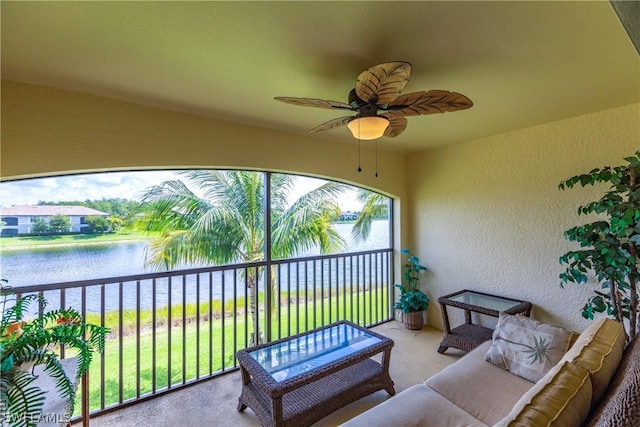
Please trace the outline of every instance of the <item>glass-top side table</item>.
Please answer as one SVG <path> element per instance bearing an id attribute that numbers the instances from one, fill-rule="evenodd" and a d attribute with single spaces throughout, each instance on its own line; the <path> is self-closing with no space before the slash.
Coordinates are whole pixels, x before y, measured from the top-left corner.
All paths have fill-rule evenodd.
<path id="1" fill-rule="evenodd" d="M 471 351 L 483 342 L 492 338 L 493 329 L 473 323 L 471 312 L 497 317 L 501 311 L 510 314 L 522 314 L 529 316 L 533 305 L 529 302 L 468 290 L 463 290 L 458 292 L 440 297 L 438 301 L 441 307 L 444 330 L 444 337 L 438 349 L 438 353 L 443 353 L 450 347 L 456 348 L 466 351 Z M 465 323 L 452 329 L 450 323 L 447 310 L 447 305 L 465 310 Z"/>

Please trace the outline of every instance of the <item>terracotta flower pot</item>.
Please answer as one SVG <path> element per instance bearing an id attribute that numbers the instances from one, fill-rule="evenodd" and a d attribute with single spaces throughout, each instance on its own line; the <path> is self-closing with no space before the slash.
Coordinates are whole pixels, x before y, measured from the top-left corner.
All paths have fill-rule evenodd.
<path id="1" fill-rule="evenodd" d="M 406 328 L 412 330 L 420 330 L 424 324 L 423 319 L 423 311 L 416 311 L 414 312 L 403 313 L 403 322 Z"/>
<path id="2" fill-rule="evenodd" d="M 17 321 L 19 322 L 13 322 L 8 325 L 5 329 L 5 330 L 4 334 L 2 338 L 8 338 L 11 334 L 15 333 L 17 338 L 18 337 L 23 334 L 23 328 L 26 322 L 22 321 Z"/>

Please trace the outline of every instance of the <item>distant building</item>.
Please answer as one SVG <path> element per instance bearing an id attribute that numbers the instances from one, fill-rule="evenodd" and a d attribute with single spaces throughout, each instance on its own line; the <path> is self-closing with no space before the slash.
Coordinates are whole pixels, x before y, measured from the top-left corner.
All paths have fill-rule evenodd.
<path id="1" fill-rule="evenodd" d="M 90 208 L 81 206 L 47 205 L 20 205 L 4 208 L 0 208 L 0 219 L 3 223 L 0 229 L 0 236 L 16 236 L 20 234 L 31 234 L 32 225 L 38 218 L 42 219 L 48 223 L 51 216 L 58 215 L 63 215 L 69 218 L 72 227 L 66 232 L 73 232 L 82 233 L 88 231 L 88 226 L 84 219 L 89 216 L 96 216 L 109 217 L 110 214 Z"/>
<path id="2" fill-rule="evenodd" d="M 360 213 L 356 212 L 346 211 L 348 212 L 342 212 L 339 217 L 340 222 L 341 221 L 356 221 Z"/>

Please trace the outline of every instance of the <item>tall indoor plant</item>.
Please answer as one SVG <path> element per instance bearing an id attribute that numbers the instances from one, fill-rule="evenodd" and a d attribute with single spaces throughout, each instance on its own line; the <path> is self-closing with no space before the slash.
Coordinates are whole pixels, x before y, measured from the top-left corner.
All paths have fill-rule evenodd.
<path id="1" fill-rule="evenodd" d="M 578 208 L 578 215 L 598 214 L 597 221 L 574 227 L 565 232 L 565 237 L 570 241 L 577 242 L 581 249 L 570 251 L 560 257 L 560 262 L 568 267 L 560 276 L 562 286 L 567 283 L 588 283 L 589 273 L 594 274 L 600 285 L 600 290 L 596 289 L 583 308 L 582 314 L 585 318 L 594 319 L 594 313 L 604 313 L 612 316 L 626 327 L 628 339 L 633 339 L 640 327 L 638 316 L 638 285 L 640 261 L 638 250 L 640 243 L 640 186 L 638 182 L 640 175 L 640 151 L 636 151 L 634 156 L 625 158 L 627 164 L 615 167 L 606 166 L 592 170 L 588 173 L 572 177 L 560 183 L 560 189 L 599 184 L 609 184 L 609 188 L 601 198 Z"/>
<path id="2" fill-rule="evenodd" d="M 0 295 L 2 299 L 2 319 L 0 323 L 0 411 L 5 417 L 4 422 L 12 426 L 25 426 L 34 424 L 40 417 L 46 394 L 50 390 L 41 390 L 34 382 L 36 378 L 31 367 L 37 365 L 44 364 L 44 370 L 56 383 L 56 392 L 62 397 L 69 398 L 71 414 L 75 397 L 74 378 L 68 378 L 61 364 L 56 351 L 62 345 L 76 353 L 78 361 L 77 374 L 78 378 L 84 375 L 89 367 L 94 352 L 101 352 L 104 346 L 107 329 L 103 327 L 85 323 L 79 313 L 72 308 L 52 310 L 30 319 L 26 318 L 29 305 L 35 301 L 45 308 L 47 301 L 40 295 L 30 294 L 17 299 L 12 289 L 6 285 L 6 280 L 2 279 L 0 286 Z"/>
<path id="3" fill-rule="evenodd" d="M 423 324 L 423 312 L 428 308 L 429 302 L 429 298 L 423 292 L 418 289 L 419 279 L 419 275 L 421 271 L 425 271 L 427 267 L 421 266 L 419 258 L 410 255 L 409 249 L 403 249 L 401 253 L 408 256 L 407 260 L 403 268 L 403 284 L 394 284 L 400 291 L 400 295 L 398 301 L 394 304 L 394 308 L 402 311 L 403 322 L 408 329 L 417 330 L 422 328 Z"/>

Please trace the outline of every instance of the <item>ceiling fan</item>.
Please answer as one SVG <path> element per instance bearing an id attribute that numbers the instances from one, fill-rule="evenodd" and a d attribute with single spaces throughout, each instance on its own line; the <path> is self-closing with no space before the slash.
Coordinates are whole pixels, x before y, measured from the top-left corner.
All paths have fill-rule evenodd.
<path id="1" fill-rule="evenodd" d="M 474 106 L 471 100 L 460 93 L 443 90 L 431 90 L 401 94 L 410 77 L 412 67 L 409 62 L 395 61 L 375 65 L 359 74 L 354 88 L 349 92 L 348 103 L 310 98 L 284 97 L 275 97 L 276 100 L 294 105 L 332 109 L 348 110 L 356 113 L 355 116 L 345 116 L 330 120 L 310 130 L 309 134 L 330 130 L 344 125 L 348 126 L 355 138 L 365 140 L 378 138 L 382 136 L 395 137 L 401 134 L 407 126 L 406 116 L 413 116 L 458 111 Z"/>

